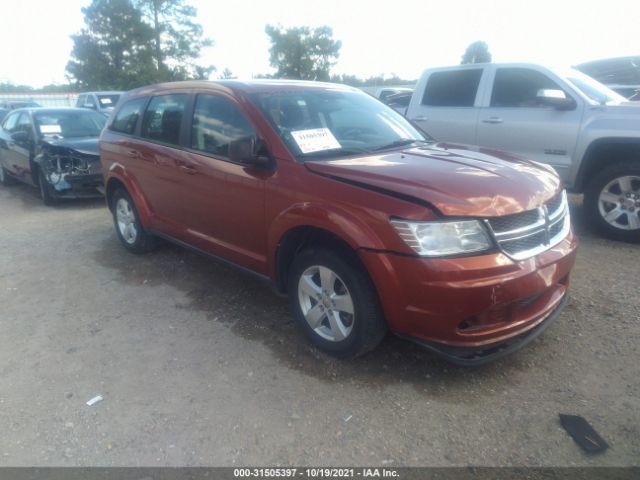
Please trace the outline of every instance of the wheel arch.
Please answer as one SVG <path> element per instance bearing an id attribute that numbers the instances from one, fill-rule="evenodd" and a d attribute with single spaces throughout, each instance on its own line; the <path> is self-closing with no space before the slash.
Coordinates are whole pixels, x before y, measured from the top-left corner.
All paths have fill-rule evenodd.
<path id="1" fill-rule="evenodd" d="M 292 208 L 277 218 L 272 224 L 269 236 L 270 251 L 275 252 L 271 256 L 269 270 L 278 290 L 285 292 L 290 267 L 296 254 L 302 250 L 311 246 L 323 246 L 344 254 L 346 258 L 351 259 L 371 277 L 365 266 L 361 261 L 357 252 L 359 248 L 382 248 L 382 242 L 369 226 L 362 221 L 346 212 L 319 206 L 304 205 Z"/>
<path id="2" fill-rule="evenodd" d="M 124 168 L 116 165 L 110 171 L 105 184 L 105 198 L 109 209 L 112 210 L 112 198 L 114 193 L 120 188 L 126 190 L 132 198 L 134 202 L 143 227 L 148 228 L 151 216 L 151 211 L 137 183 L 129 176 Z"/>
<path id="3" fill-rule="evenodd" d="M 583 157 L 574 185 L 573 190 L 578 193 L 583 193 L 587 188 L 591 178 L 601 169 L 617 163 L 631 161 L 636 161 L 640 162 L 640 138 L 602 138 L 594 140 L 587 148 Z"/>

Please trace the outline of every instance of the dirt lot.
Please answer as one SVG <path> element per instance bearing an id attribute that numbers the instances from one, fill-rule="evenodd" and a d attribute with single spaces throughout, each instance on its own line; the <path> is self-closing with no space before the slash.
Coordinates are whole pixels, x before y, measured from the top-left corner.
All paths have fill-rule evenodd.
<path id="1" fill-rule="evenodd" d="M 35 190 L 22 186 L 0 188 L 0 465 L 340 465 L 640 465 L 640 372 L 638 361 L 640 334 L 639 247 L 597 239 L 582 226 L 581 208 L 574 198 L 574 222 L 583 242 L 573 277 L 572 301 L 556 324 L 524 351 L 480 369 L 465 369 L 451 366 L 408 343 L 389 337 L 380 348 L 363 358 L 347 362 L 330 359 L 309 346 L 293 324 L 285 300 L 255 280 L 189 252 L 168 245 L 147 256 L 133 256 L 118 245 L 108 212 L 101 201 L 76 202 L 49 209 L 41 205 Z M 558 413 L 583 414 L 612 446 L 606 453 L 591 457 L 584 454 L 558 425 Z M 100 393 L 105 400 L 89 408 L 84 402 Z"/>

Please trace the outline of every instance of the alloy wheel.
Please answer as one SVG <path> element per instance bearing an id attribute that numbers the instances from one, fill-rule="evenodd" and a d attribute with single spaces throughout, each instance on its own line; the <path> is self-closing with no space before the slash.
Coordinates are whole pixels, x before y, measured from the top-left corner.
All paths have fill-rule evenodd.
<path id="1" fill-rule="evenodd" d="M 134 244 L 138 236 L 138 229 L 134 211 L 129 201 L 124 198 L 119 198 L 116 204 L 116 218 L 119 231 L 122 237 L 127 244 Z"/>
<path id="2" fill-rule="evenodd" d="M 316 334 L 325 339 L 334 342 L 344 341 L 351 334 L 354 324 L 354 305 L 352 297 L 344 281 L 332 270 L 324 266 L 315 265 L 306 269 L 299 278 L 298 287 L 298 299 L 301 310 L 308 324 Z"/>
<path id="3" fill-rule="evenodd" d="M 640 230 L 640 176 L 628 175 L 616 178 L 607 184 L 600 193 L 598 199 L 598 208 L 601 216 L 609 225 L 622 230 Z"/>

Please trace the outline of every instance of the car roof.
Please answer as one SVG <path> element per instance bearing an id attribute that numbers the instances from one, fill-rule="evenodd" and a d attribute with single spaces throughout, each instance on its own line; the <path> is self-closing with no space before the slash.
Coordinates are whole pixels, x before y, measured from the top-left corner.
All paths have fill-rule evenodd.
<path id="1" fill-rule="evenodd" d="M 294 90 L 330 90 L 353 91 L 360 92 L 360 90 L 343 84 L 324 82 L 292 80 L 253 79 L 251 80 L 231 80 L 199 81 L 199 80 L 163 83 L 145 86 L 128 92 L 127 96 L 134 97 L 156 94 L 170 90 L 185 90 L 200 89 L 215 90 L 247 94 L 254 93 L 267 93 L 284 92 Z"/>

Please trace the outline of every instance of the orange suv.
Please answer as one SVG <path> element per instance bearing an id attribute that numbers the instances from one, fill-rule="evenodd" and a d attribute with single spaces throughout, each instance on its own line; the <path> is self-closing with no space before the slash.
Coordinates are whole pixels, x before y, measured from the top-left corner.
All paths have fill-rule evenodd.
<path id="1" fill-rule="evenodd" d="M 513 351 L 536 337 L 558 316 L 566 301 L 570 274 L 578 244 L 571 229 L 566 195 L 555 172 L 549 167 L 500 152 L 454 144 L 437 143 L 383 103 L 356 89 L 334 84 L 282 81 L 175 82 L 141 88 L 124 95 L 99 140 L 107 200 L 118 236 L 126 249 L 137 254 L 150 251 L 160 237 L 225 261 L 265 280 L 289 296 L 293 313 L 310 340 L 323 351 L 342 357 L 356 356 L 376 347 L 388 330 L 423 345 L 454 362 L 467 365 L 486 362 Z"/>

